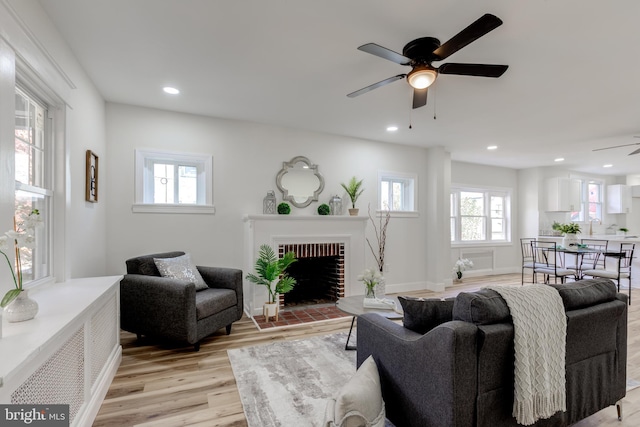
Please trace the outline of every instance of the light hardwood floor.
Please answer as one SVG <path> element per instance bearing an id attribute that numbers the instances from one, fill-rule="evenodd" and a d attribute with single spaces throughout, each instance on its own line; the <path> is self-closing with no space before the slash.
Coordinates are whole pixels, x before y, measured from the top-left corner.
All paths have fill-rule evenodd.
<path id="1" fill-rule="evenodd" d="M 263 332 L 258 331 L 251 320 L 245 316 L 234 324 L 231 336 L 224 335 L 224 329 L 202 341 L 200 352 L 193 352 L 192 346 L 179 347 L 163 346 L 153 342 L 137 342 L 134 334 L 122 332 L 123 360 L 93 425 L 110 427 L 141 426 L 149 427 L 208 426 L 242 427 L 247 425 L 227 353 L 227 349 L 263 344 L 275 341 L 296 339 L 348 330 L 352 319 L 348 318 Z M 624 419 L 621 423 L 617 420 L 615 407 L 609 407 L 575 425 L 581 427 L 610 426 L 628 427 L 640 425 L 640 387 L 629 392 L 623 402 Z M 405 293 L 416 296 L 434 297 L 453 296 L 462 291 L 472 291 L 489 284 L 520 284 L 520 274 L 469 278 L 441 293 L 435 293 L 426 291 Z M 628 377 L 640 381 L 640 309 L 636 303 L 629 311 L 628 346 Z"/>

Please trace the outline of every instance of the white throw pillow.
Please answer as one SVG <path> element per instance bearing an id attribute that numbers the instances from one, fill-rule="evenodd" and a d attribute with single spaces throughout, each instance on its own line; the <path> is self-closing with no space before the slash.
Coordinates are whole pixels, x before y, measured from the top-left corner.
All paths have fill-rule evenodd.
<path id="1" fill-rule="evenodd" d="M 154 261 L 162 277 L 166 277 L 183 280 L 189 282 L 193 282 L 195 285 L 196 291 L 208 289 L 208 286 L 193 263 L 190 258 L 190 254 L 184 254 L 186 255 L 170 258 L 154 258 Z"/>
<path id="2" fill-rule="evenodd" d="M 384 403 L 382 397 L 379 373 L 373 357 L 369 356 L 362 364 L 353 377 L 344 385 L 335 398 L 329 399 L 325 414 L 325 427 L 384 427 L 386 418 Z"/>

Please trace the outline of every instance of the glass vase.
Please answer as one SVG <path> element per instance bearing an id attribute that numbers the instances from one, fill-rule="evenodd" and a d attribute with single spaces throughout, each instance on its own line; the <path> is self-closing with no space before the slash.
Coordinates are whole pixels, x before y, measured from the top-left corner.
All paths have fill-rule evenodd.
<path id="1" fill-rule="evenodd" d="M 29 297 L 27 290 L 23 290 L 14 301 L 5 307 L 4 312 L 4 316 L 8 322 L 14 323 L 33 319 L 38 312 L 39 307 L 37 302 Z"/>
<path id="2" fill-rule="evenodd" d="M 384 278 L 381 278 L 378 282 L 375 287 L 375 297 L 379 299 L 384 299 L 386 296 L 386 282 Z"/>
<path id="3" fill-rule="evenodd" d="M 372 298 L 372 299 L 376 297 L 375 292 L 375 286 L 368 286 L 367 284 L 366 289 L 365 298 Z"/>

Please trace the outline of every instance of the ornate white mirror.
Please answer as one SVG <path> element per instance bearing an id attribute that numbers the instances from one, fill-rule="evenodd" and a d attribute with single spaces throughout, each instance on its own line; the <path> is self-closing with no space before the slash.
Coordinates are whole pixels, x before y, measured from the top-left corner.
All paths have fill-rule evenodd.
<path id="1" fill-rule="evenodd" d="M 303 156 L 296 156 L 288 162 L 283 162 L 283 167 L 276 176 L 276 185 L 283 195 L 283 200 L 289 202 L 294 206 L 300 208 L 306 207 L 313 201 L 317 201 L 319 195 L 324 188 L 324 178 L 318 171 L 318 166 L 311 163 L 309 159 Z"/>

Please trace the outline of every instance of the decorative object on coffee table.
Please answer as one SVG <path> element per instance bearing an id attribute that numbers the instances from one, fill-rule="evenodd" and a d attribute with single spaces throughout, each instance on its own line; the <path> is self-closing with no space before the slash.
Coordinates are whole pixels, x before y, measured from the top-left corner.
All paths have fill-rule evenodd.
<path id="1" fill-rule="evenodd" d="M 341 182 L 341 185 L 350 197 L 352 208 L 348 209 L 351 216 L 358 216 L 358 210 L 355 205 L 356 201 L 360 196 L 363 193 L 364 189 L 362 188 L 363 180 L 358 180 L 354 175 L 347 184 Z"/>
<path id="2" fill-rule="evenodd" d="M 385 299 L 386 291 L 386 281 L 384 277 L 384 265 L 387 228 L 390 220 L 390 210 L 386 210 L 380 217 L 378 225 L 372 217 L 369 204 L 368 209 L 368 215 L 374 230 L 376 236 L 377 248 L 375 249 L 367 237 L 366 241 L 376 261 L 381 277 L 376 287 L 376 298 Z"/>
<path id="3" fill-rule="evenodd" d="M 263 313 L 265 318 L 274 317 L 278 320 L 278 295 L 289 292 L 293 288 L 296 283 L 295 278 L 288 276 L 286 270 L 293 262 L 297 261 L 294 252 L 286 252 L 282 258 L 278 258 L 271 246 L 264 244 L 260 246 L 259 256 L 256 260 L 255 265 L 255 273 L 248 273 L 245 278 L 255 284 L 264 286 L 268 289 L 269 299 L 265 304 L 263 308 Z"/>
<path id="4" fill-rule="evenodd" d="M 358 276 L 358 280 L 364 282 L 365 286 L 365 299 L 376 299 L 375 290 L 376 286 L 382 278 L 382 276 L 379 272 L 374 269 L 365 269 L 362 274 Z"/>
<path id="5" fill-rule="evenodd" d="M 459 258 L 455 263 L 453 268 L 453 272 L 456 276 L 457 280 L 461 280 L 463 276 L 463 271 L 464 271 L 473 267 L 473 262 L 468 259 L 464 258 L 464 259 Z"/>
<path id="6" fill-rule="evenodd" d="M 281 202 L 277 207 L 278 214 L 287 215 L 291 212 L 291 209 L 288 203 L 284 202 Z"/>
<path id="7" fill-rule="evenodd" d="M 263 214 L 275 214 L 276 212 L 276 199 L 275 192 L 272 190 L 267 192 L 267 194 L 263 200 Z"/>
<path id="8" fill-rule="evenodd" d="M 2 299 L 0 306 L 5 308 L 5 315 L 8 322 L 18 322 L 33 319 L 38 311 L 38 303 L 29 298 L 27 293 L 23 287 L 23 271 L 21 258 L 22 252 L 21 248 L 32 249 L 35 244 L 35 230 L 42 222 L 38 209 L 34 209 L 27 215 L 17 220 L 14 217 L 14 229 L 8 231 L 2 236 L 0 236 L 0 252 L 4 257 L 10 269 L 14 283 L 14 289 L 9 290 Z M 15 252 L 15 270 L 7 254 L 9 250 Z M 31 255 L 32 251 L 27 254 Z"/>

